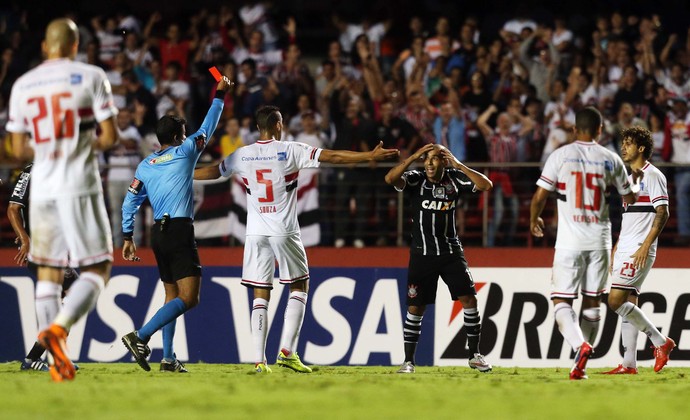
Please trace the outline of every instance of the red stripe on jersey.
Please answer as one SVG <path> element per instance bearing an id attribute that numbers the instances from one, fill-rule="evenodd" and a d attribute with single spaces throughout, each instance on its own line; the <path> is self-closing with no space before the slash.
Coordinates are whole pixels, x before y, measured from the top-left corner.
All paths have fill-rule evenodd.
<path id="1" fill-rule="evenodd" d="M 299 188 L 297 194 L 297 199 L 299 200 L 302 196 L 305 193 L 317 187 L 317 178 L 315 175 L 308 184 Z"/>
<path id="2" fill-rule="evenodd" d="M 261 144 L 265 144 L 275 141 L 272 139 L 270 140 L 260 140 L 255 143 Z"/>
<path id="3" fill-rule="evenodd" d="M 648 161 L 642 169 L 642 170 L 646 170 L 649 166 L 650 164 Z"/>
<path id="4" fill-rule="evenodd" d="M 550 184 L 552 184 L 555 182 L 546 177 L 542 175 L 541 174 L 540 179 L 541 179 L 545 181 Z"/>
<path id="5" fill-rule="evenodd" d="M 248 186 L 248 182 L 247 178 L 245 178 L 243 177 L 242 179 L 245 186 Z"/>
<path id="6" fill-rule="evenodd" d="M 645 202 L 647 203 L 651 201 L 649 196 L 640 196 L 639 198 L 638 196 L 637 202 L 641 202 L 639 203 Z"/>
<path id="7" fill-rule="evenodd" d="M 285 175 L 285 179 L 286 183 L 288 183 L 296 179 L 297 179 L 298 175 L 299 175 L 299 171 L 296 172 L 291 174 L 289 174 Z"/>
<path id="8" fill-rule="evenodd" d="M 656 196 L 653 200 L 652 198 L 652 202 L 655 202 L 661 200 L 667 200 L 670 198 L 667 196 L 661 196 L 657 197 Z"/>
<path id="9" fill-rule="evenodd" d="M 310 156 L 310 160 L 314 160 L 316 152 L 318 151 L 316 150 L 318 149 L 314 148 L 311 153 Z"/>
<path id="10" fill-rule="evenodd" d="M 78 116 L 81 117 L 92 116 L 94 113 L 92 108 L 79 108 L 78 111 Z"/>
<path id="11" fill-rule="evenodd" d="M 557 188 L 560 189 L 565 190 L 566 188 L 566 184 L 562 182 L 558 182 L 560 183 L 557 183 Z"/>

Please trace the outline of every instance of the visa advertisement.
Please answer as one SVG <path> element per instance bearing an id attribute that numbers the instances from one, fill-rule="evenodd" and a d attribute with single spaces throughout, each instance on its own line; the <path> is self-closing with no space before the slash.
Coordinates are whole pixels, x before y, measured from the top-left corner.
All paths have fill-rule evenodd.
<path id="1" fill-rule="evenodd" d="M 340 258 L 330 258 L 334 266 L 312 265 L 309 298 L 298 350 L 304 362 L 313 365 L 397 365 L 403 362 L 403 326 L 407 277 L 406 255 L 376 266 L 359 267 L 343 258 L 341 251 Z M 572 353 L 555 326 L 549 295 L 550 267 L 502 267 L 472 266 L 472 253 L 467 251 L 475 282 L 482 320 L 481 350 L 493 365 L 508 367 L 571 367 Z M 204 266 L 200 305 L 178 319 L 174 345 L 178 358 L 184 361 L 214 363 L 253 363 L 250 325 L 251 291 L 240 284 L 241 266 L 232 264 Z M 164 291 L 155 266 L 116 265 L 112 277 L 89 316 L 72 327 L 68 341 L 69 357 L 82 362 L 128 362 L 132 360 L 120 340 L 121 336 L 142 326 L 164 303 Z M 661 331 L 675 339 L 679 347 L 672 353 L 670 366 L 690 366 L 690 288 L 686 287 L 690 272 L 689 268 L 653 268 L 640 295 L 640 306 Z M 0 361 L 20 360 L 32 346 L 37 335 L 34 296 L 35 283 L 24 267 L 0 267 L 0 356 Z M 436 304 L 427 307 L 417 354 L 417 365 L 466 365 L 468 357 L 461 305 L 451 300 L 447 288 L 440 282 Z M 616 366 L 621 361 L 620 318 L 602 304 L 602 322 L 590 367 Z M 269 332 L 266 354 L 272 364 L 278 352 L 288 292 L 276 279 L 269 306 Z M 653 354 L 646 336 L 640 333 L 637 344 L 639 367 L 653 366 Z M 157 363 L 163 356 L 160 331 L 148 343 L 153 351 L 150 360 Z M 370 251 L 367 265 L 386 260 L 373 258 Z M 499 261 L 488 257 L 487 263 Z"/>

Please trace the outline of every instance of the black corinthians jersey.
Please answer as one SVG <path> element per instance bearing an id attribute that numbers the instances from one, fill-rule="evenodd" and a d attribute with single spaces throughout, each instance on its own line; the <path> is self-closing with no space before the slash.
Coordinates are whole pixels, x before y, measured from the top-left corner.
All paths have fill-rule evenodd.
<path id="1" fill-rule="evenodd" d="M 411 253 L 427 255 L 440 255 L 458 253 L 462 250 L 455 223 L 457 201 L 461 194 L 475 192 L 475 185 L 465 174 L 456 169 L 446 169 L 439 183 L 431 183 L 422 170 L 414 170 L 405 172 L 402 177 L 406 183 L 404 190 L 410 199 L 410 208 L 412 212 L 412 234 Z"/>

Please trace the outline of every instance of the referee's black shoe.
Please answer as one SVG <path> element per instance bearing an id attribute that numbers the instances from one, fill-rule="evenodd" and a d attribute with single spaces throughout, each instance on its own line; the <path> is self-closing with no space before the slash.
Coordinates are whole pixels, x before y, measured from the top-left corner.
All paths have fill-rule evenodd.
<path id="1" fill-rule="evenodd" d="M 129 333 L 122 337 L 122 342 L 132 355 L 141 368 L 146 371 L 150 371 L 151 369 L 147 359 L 151 352 L 150 348 L 147 345 L 144 341 L 139 338 L 135 330 L 134 332 Z"/>
<path id="2" fill-rule="evenodd" d="M 174 359 L 171 361 L 164 359 L 161 361 L 160 368 L 160 372 L 188 373 L 188 371 L 183 363 L 181 363 L 174 355 Z"/>

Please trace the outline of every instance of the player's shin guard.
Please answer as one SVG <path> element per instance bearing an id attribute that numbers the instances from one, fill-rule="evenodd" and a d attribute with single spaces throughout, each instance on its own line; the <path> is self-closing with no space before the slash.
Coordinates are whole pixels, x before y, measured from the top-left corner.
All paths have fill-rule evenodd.
<path id="1" fill-rule="evenodd" d="M 568 304 L 564 302 L 560 302 L 554 306 L 554 315 L 560 331 L 564 338 L 573 349 L 575 351 L 580 347 L 585 340 L 581 330 L 577 322 L 577 316 L 572 307 Z"/>
<path id="2" fill-rule="evenodd" d="M 601 318 L 600 313 L 600 307 L 592 308 L 583 309 L 582 313 L 582 317 L 580 325 L 585 341 L 591 344 L 594 344 L 598 334 L 600 323 Z"/>
<path id="3" fill-rule="evenodd" d="M 55 320 L 60 308 L 60 302 L 62 291 L 62 285 L 53 282 L 42 280 L 44 281 L 37 281 L 35 302 L 38 326 L 38 330 L 42 331 L 50 326 L 51 323 Z"/>
<path id="4" fill-rule="evenodd" d="M 630 302 L 624 302 L 616 311 L 616 313 L 621 316 L 640 331 L 647 335 L 655 346 L 662 346 L 666 341 L 666 337 L 662 335 L 659 331 L 646 316 L 642 310 Z"/>
<path id="5" fill-rule="evenodd" d="M 70 292 L 63 302 L 62 308 L 56 317 L 54 323 L 64 328 L 68 331 L 74 323 L 76 323 L 79 319 L 90 311 L 95 305 L 101 292 L 104 288 L 105 282 L 101 276 L 92 272 L 83 272 L 70 288 Z"/>
<path id="6" fill-rule="evenodd" d="M 268 328 L 268 301 L 260 298 L 255 298 L 253 302 L 253 307 L 251 317 L 251 321 L 252 339 L 254 347 L 255 361 L 257 363 L 265 363 L 266 358 L 265 351 Z"/>
<path id="7" fill-rule="evenodd" d="M 463 308 L 464 318 L 464 324 L 467 337 L 467 342 L 470 355 L 480 353 L 479 348 L 480 335 L 481 331 L 480 315 L 477 308 Z"/>
<path id="8" fill-rule="evenodd" d="M 288 350 L 288 355 L 297 350 L 296 349 L 298 340 L 306 309 L 307 293 L 299 291 L 292 291 L 290 295 L 284 315 L 284 324 L 283 331 L 280 343 L 281 349 Z"/>
<path id="9" fill-rule="evenodd" d="M 404 339 L 405 361 L 415 363 L 414 357 L 421 332 L 421 328 L 423 316 L 414 315 L 407 311 L 406 319 L 404 325 Z"/>

